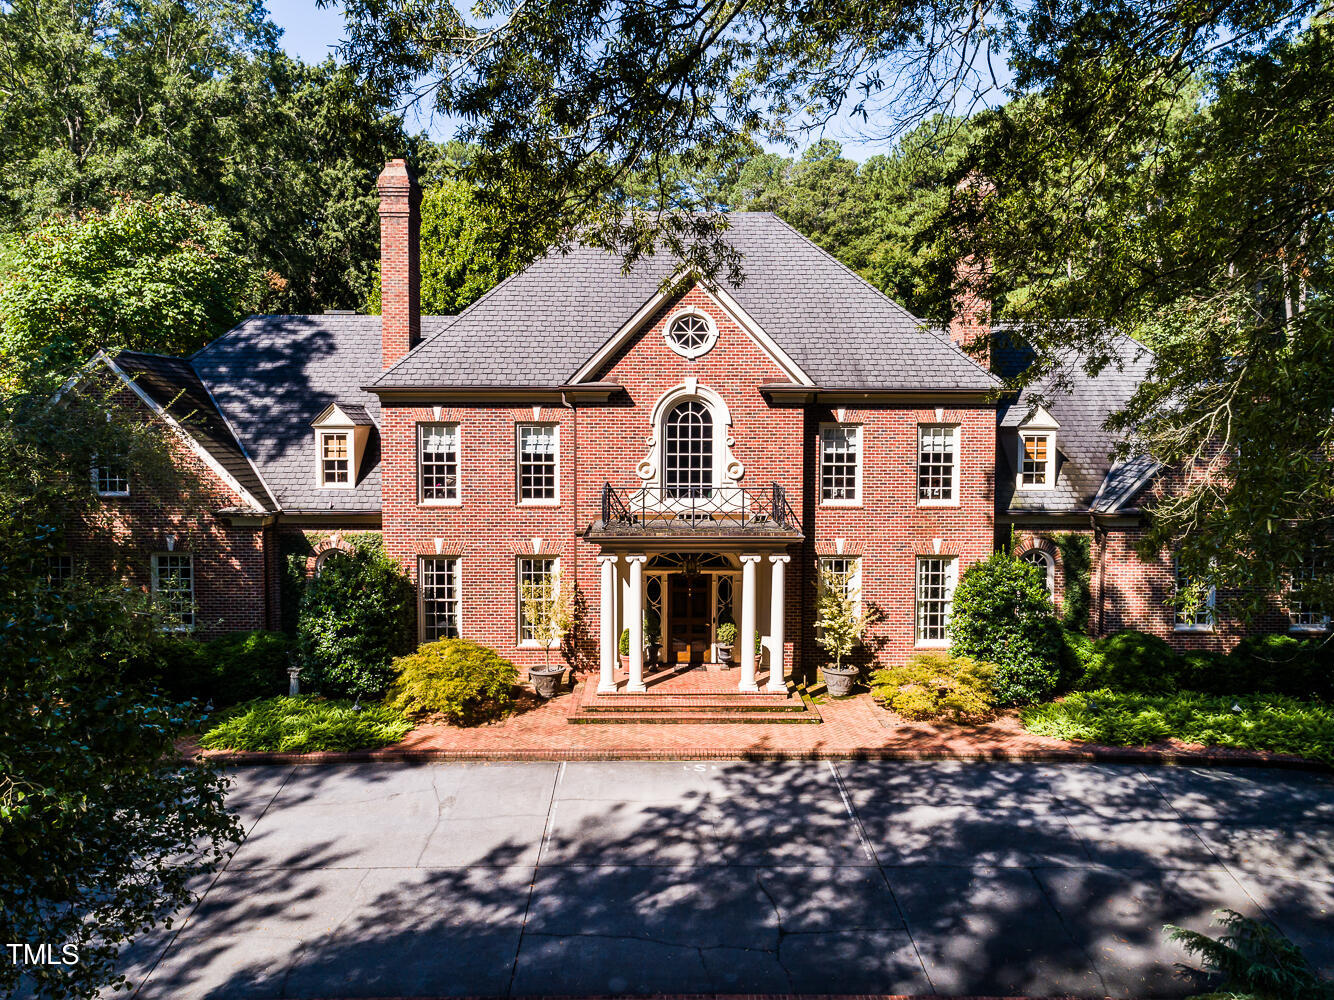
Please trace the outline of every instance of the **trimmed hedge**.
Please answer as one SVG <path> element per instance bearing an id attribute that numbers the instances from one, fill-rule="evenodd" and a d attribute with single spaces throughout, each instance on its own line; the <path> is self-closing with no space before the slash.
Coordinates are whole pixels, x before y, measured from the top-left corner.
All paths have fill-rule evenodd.
<path id="1" fill-rule="evenodd" d="M 941 720 L 959 723 L 983 721 L 992 715 L 995 707 L 994 691 L 995 665 L 965 657 L 950 656 L 942 652 L 914 654 L 904 665 L 885 668 L 873 674 L 871 683 L 872 697 L 905 718 L 915 720 Z"/>
<path id="2" fill-rule="evenodd" d="M 995 664 L 994 693 L 997 704 L 1026 704 L 1048 698 L 1059 684 L 1063 639 L 1041 570 L 1006 553 L 997 553 L 967 568 L 955 589 L 951 622 L 951 654 Z"/>
<path id="3" fill-rule="evenodd" d="M 461 639 L 455 638 L 424 644 L 414 653 L 396 659 L 393 664 L 396 675 L 386 697 L 386 705 L 409 716 L 442 715 L 458 725 L 474 725 L 503 717 L 513 709 L 514 689 L 520 676 L 516 665 L 489 648 Z"/>

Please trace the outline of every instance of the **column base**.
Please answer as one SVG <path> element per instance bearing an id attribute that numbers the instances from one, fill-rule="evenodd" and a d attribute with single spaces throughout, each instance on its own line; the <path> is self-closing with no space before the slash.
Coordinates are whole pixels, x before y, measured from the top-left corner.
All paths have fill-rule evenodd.
<path id="1" fill-rule="evenodd" d="M 752 682 L 752 683 L 748 685 L 744 683 L 739 684 L 738 690 L 743 693 L 759 693 L 759 689 L 758 685 Z"/>
<path id="2" fill-rule="evenodd" d="M 631 683 L 624 689 L 628 693 L 646 693 L 647 690 L 644 684 L 641 683 L 637 685 Z"/>
<path id="3" fill-rule="evenodd" d="M 787 693 L 786 683 L 780 682 L 776 684 L 772 681 L 767 684 L 765 689 L 768 693 L 783 694 Z"/>
<path id="4" fill-rule="evenodd" d="M 597 693 L 600 694 L 615 693 L 618 689 L 615 683 L 611 682 L 612 683 L 604 684 L 600 683 L 597 689 Z"/>

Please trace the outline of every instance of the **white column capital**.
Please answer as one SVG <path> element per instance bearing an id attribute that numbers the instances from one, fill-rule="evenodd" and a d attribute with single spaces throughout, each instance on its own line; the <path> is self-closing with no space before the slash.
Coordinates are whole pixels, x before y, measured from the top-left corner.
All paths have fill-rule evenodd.
<path id="1" fill-rule="evenodd" d="M 632 565 L 637 564 L 643 564 L 647 561 L 648 556 L 644 554 L 631 554 L 624 557 L 628 563 Z"/>
<path id="2" fill-rule="evenodd" d="M 616 554 L 604 554 L 598 554 L 597 558 L 600 563 L 605 565 L 608 564 L 615 566 L 620 557 Z"/>
<path id="3" fill-rule="evenodd" d="M 743 554 L 738 557 L 743 564 L 743 565 L 748 563 L 753 564 L 757 563 L 762 560 L 763 556 L 759 554 Z"/>
<path id="4" fill-rule="evenodd" d="M 791 556 L 787 554 L 772 554 L 768 556 L 769 561 L 774 564 L 786 564 L 790 562 Z"/>

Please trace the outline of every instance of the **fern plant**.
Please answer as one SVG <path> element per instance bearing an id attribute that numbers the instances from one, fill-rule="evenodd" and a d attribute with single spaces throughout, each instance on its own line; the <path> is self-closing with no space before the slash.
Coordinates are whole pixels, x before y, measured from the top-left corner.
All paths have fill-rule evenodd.
<path id="1" fill-rule="evenodd" d="M 1295 945 L 1270 923 L 1246 917 L 1230 909 L 1217 911 L 1215 922 L 1226 930 L 1217 939 L 1173 925 L 1164 927 L 1170 940 L 1179 944 L 1190 954 L 1197 956 L 1208 971 L 1221 976 L 1219 991 L 1209 996 L 1229 1000 L 1334 1000 L 1334 984 L 1321 978 Z"/>

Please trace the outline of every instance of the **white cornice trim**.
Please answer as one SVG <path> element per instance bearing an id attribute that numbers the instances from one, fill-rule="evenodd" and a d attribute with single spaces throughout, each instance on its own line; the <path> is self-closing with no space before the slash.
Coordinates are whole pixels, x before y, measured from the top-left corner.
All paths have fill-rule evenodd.
<path id="1" fill-rule="evenodd" d="M 187 445 L 195 455 L 219 478 L 238 493 L 242 500 L 258 511 L 264 511 L 264 506 L 189 433 L 184 426 L 154 400 L 122 369 L 104 351 L 99 351 L 94 360 L 101 360 L 107 368 L 123 381 L 150 410 L 164 421 Z"/>
<path id="2" fill-rule="evenodd" d="M 730 316 L 760 350 L 768 356 L 783 373 L 795 383 L 814 387 L 814 382 L 737 302 L 733 297 L 721 288 L 708 284 L 692 273 L 689 278 L 651 296 L 615 334 L 575 373 L 569 384 L 577 384 L 591 380 L 607 360 L 636 335 L 651 316 L 669 299 L 693 282 L 699 285 L 710 298 Z"/>

